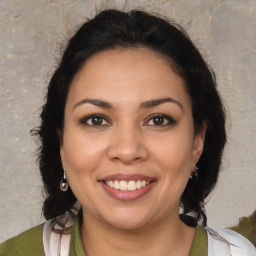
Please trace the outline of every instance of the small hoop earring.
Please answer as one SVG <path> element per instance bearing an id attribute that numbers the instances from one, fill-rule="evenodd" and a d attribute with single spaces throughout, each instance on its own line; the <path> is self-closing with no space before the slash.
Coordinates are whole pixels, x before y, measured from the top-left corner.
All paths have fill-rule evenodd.
<path id="1" fill-rule="evenodd" d="M 68 182 L 66 178 L 65 168 L 64 170 L 63 168 L 63 176 L 60 183 L 60 190 L 64 192 L 68 190 L 69 187 Z"/>
<path id="2" fill-rule="evenodd" d="M 194 168 L 192 172 L 193 173 L 191 173 L 189 178 L 192 179 L 196 179 L 198 175 L 197 170 L 198 170 L 198 166 L 197 168 L 196 164 L 194 164 Z"/>

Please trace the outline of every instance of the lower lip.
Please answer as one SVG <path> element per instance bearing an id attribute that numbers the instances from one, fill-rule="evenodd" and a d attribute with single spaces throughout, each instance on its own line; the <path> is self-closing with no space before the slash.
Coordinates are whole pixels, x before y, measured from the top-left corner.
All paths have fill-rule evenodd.
<path id="1" fill-rule="evenodd" d="M 147 194 L 152 188 L 154 186 L 155 182 L 151 182 L 150 184 L 146 186 L 141 188 L 134 191 L 124 191 L 115 189 L 107 185 L 103 182 L 100 182 L 105 190 L 108 194 L 116 199 L 123 201 L 132 201 L 140 198 Z"/>

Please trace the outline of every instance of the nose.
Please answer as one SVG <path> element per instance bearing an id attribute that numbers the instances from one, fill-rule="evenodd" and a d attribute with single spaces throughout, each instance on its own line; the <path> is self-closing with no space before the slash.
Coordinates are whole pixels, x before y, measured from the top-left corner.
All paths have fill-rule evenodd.
<path id="1" fill-rule="evenodd" d="M 144 137 L 142 133 L 139 128 L 131 127 L 120 127 L 114 131 L 112 135 L 110 146 L 108 151 L 108 155 L 111 160 L 122 162 L 124 164 L 128 165 L 133 163 L 136 162 L 144 161 L 148 157 L 149 153 L 147 149 Z"/>

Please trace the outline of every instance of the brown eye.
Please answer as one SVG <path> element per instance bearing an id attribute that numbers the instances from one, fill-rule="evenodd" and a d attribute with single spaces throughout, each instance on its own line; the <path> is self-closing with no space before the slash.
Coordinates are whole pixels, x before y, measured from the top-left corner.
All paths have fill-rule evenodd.
<path id="1" fill-rule="evenodd" d="M 91 120 L 91 124 L 94 125 L 102 125 L 103 121 L 104 120 L 100 117 L 92 117 Z"/>
<path id="2" fill-rule="evenodd" d="M 97 115 L 91 115 L 86 117 L 81 120 L 80 121 L 81 124 L 84 124 L 88 126 L 103 126 L 110 125 L 110 124 L 103 116 Z"/>
<path id="3" fill-rule="evenodd" d="M 174 125 L 176 122 L 173 118 L 167 115 L 159 114 L 155 114 L 157 115 L 150 116 L 152 117 L 148 119 L 147 124 L 147 125 L 154 126 L 161 126 Z"/>
<path id="4" fill-rule="evenodd" d="M 164 123 L 164 118 L 162 117 L 154 117 L 152 120 L 154 125 L 163 125 Z"/>

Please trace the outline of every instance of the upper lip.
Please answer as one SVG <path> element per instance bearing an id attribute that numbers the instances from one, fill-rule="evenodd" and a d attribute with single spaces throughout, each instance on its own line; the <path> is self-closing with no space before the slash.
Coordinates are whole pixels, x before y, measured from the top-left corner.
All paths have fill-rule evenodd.
<path id="1" fill-rule="evenodd" d="M 119 174 L 113 174 L 100 179 L 97 181 L 115 181 L 113 180 L 122 181 L 120 180 L 129 181 L 133 180 L 135 181 L 140 180 L 144 180 L 148 182 L 150 182 L 156 180 L 155 178 L 147 176 L 140 174 L 123 174 L 117 173 Z"/>

